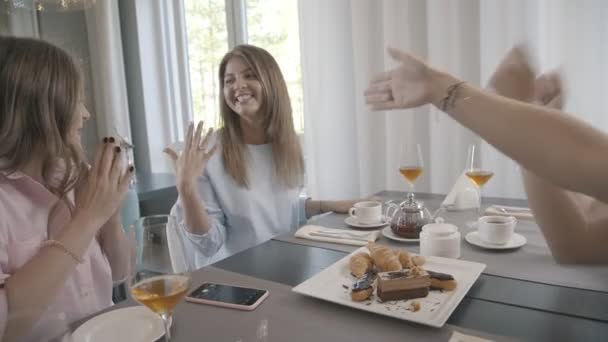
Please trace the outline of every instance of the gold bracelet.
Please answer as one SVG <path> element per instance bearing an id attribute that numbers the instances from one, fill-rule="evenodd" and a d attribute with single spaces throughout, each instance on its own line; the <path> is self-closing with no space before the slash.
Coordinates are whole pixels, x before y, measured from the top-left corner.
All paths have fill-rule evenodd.
<path id="1" fill-rule="evenodd" d="M 42 247 L 53 247 L 57 248 L 63 252 L 68 255 L 78 263 L 81 264 L 84 262 L 82 258 L 65 246 L 62 242 L 55 240 L 46 240 L 42 245 Z"/>

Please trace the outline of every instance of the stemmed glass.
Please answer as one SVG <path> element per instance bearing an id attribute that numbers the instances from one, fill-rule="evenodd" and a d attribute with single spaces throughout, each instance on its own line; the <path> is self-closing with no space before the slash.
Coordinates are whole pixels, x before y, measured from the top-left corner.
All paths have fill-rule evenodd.
<path id="1" fill-rule="evenodd" d="M 130 292 L 133 299 L 146 306 L 161 317 L 164 324 L 166 341 L 170 341 L 172 335 L 170 331 L 172 316 L 175 307 L 185 296 L 191 284 L 191 280 L 188 266 L 176 262 L 180 259 L 183 264 L 183 242 L 182 235 L 177 232 L 177 226 L 174 217 L 162 215 L 139 218 L 131 227 L 129 236 L 133 248 L 131 274 L 129 281 Z"/>
<path id="2" fill-rule="evenodd" d="M 409 185 L 408 199 L 413 199 L 414 195 L 414 184 L 415 182 L 423 172 L 424 165 L 421 147 L 419 143 L 403 143 L 400 148 L 399 163 L 399 171 L 406 180 Z"/>
<path id="3" fill-rule="evenodd" d="M 483 186 L 490 180 L 494 174 L 493 172 L 488 170 L 487 168 L 482 162 L 480 145 L 476 144 L 471 144 L 468 148 L 467 162 L 465 172 L 466 176 L 479 188 L 480 197 L 479 206 L 477 209 L 477 220 L 481 215 L 482 201 L 482 197 L 481 195 Z M 476 224 L 473 221 L 472 225 Z"/>

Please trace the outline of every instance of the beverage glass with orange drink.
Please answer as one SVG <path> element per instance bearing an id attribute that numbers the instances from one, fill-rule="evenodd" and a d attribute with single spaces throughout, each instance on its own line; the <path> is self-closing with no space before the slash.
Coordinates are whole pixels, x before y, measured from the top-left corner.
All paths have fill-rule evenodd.
<path id="1" fill-rule="evenodd" d="M 405 179 L 409 185 L 409 191 L 408 198 L 413 196 L 414 190 L 414 185 L 417 179 L 419 178 L 423 171 L 424 167 L 422 152 L 420 144 L 414 143 L 402 143 L 400 150 L 399 172 Z"/>
<path id="2" fill-rule="evenodd" d="M 477 212 L 477 220 L 481 215 L 481 207 L 482 199 L 481 192 L 483 187 L 492 177 L 495 174 L 487 168 L 482 162 L 481 149 L 479 144 L 471 144 L 468 148 L 467 162 L 465 172 L 466 176 L 470 179 L 472 183 L 476 185 L 479 189 L 480 197 L 479 206 Z"/>
<path id="3" fill-rule="evenodd" d="M 165 329 L 165 341 L 171 341 L 171 322 L 174 309 L 182 301 L 190 287 L 191 280 L 188 268 L 177 269 L 174 253 L 183 253 L 183 241 L 178 233 L 172 230 L 178 229 L 174 217 L 163 215 L 139 218 L 130 228 L 129 235 L 133 251 L 132 258 L 131 277 L 129 281 L 130 293 L 133 299 L 147 307 L 160 316 L 163 321 Z"/>

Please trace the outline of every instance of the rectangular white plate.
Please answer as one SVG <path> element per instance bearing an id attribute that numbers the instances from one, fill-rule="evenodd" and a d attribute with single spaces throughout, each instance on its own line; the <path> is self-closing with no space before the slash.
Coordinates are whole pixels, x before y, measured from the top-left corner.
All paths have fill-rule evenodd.
<path id="1" fill-rule="evenodd" d="M 371 299 L 363 302 L 355 302 L 351 300 L 350 289 L 355 279 L 350 273 L 349 266 L 349 259 L 355 252 L 369 252 L 365 246 L 348 255 L 292 289 L 293 292 L 366 311 L 395 318 L 414 322 L 435 327 L 442 327 L 485 268 L 485 264 L 454 259 L 435 257 L 426 257 L 426 262 L 423 268 L 433 271 L 451 274 L 458 283 L 457 288 L 452 291 L 431 291 L 427 297 L 414 299 L 406 301 L 393 301 L 381 303 L 374 294 Z M 421 305 L 421 309 L 416 312 L 408 310 L 412 301 L 418 301 Z"/>

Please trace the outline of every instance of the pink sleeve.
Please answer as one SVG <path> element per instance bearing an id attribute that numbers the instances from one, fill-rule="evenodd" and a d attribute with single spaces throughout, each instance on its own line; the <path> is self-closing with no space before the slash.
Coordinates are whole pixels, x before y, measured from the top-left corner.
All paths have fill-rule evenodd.
<path id="1" fill-rule="evenodd" d="M 4 334 L 8 317 L 8 301 L 6 291 L 4 284 L 5 280 L 10 276 L 5 273 L 8 264 L 7 235 L 7 227 L 4 221 L 0 218 L 0 341 Z M 0 217 L 6 217 L 1 212 L 3 208 L 0 208 Z"/>
<path id="2" fill-rule="evenodd" d="M 6 328 L 8 312 L 8 302 L 5 289 L 3 288 L 1 289 L 0 290 L 0 337 L 3 336 Z"/>

